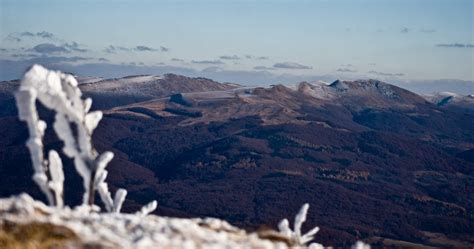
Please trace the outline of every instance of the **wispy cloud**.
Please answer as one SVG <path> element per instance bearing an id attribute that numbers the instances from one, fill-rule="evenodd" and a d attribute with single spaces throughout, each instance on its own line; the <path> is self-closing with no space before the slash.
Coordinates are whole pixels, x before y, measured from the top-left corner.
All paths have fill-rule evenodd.
<path id="1" fill-rule="evenodd" d="M 348 68 L 339 68 L 335 71 L 339 72 L 348 73 L 352 73 L 357 72 L 357 70 L 353 70 Z"/>
<path id="2" fill-rule="evenodd" d="M 116 53 L 120 51 L 130 51 L 131 49 L 125 47 L 110 45 L 104 49 L 105 52 L 110 53 Z"/>
<path id="3" fill-rule="evenodd" d="M 399 31 L 404 34 L 409 33 L 410 30 L 406 27 L 404 27 Z"/>
<path id="4" fill-rule="evenodd" d="M 62 45 L 65 48 L 71 51 L 80 52 L 87 52 L 88 50 L 84 48 L 81 48 L 81 47 L 78 43 L 73 41 L 74 42 L 68 43 L 66 43 Z"/>
<path id="5" fill-rule="evenodd" d="M 274 68 L 287 69 L 312 69 L 312 67 L 304 65 L 298 63 L 290 62 L 284 62 L 280 63 L 277 63 L 273 65 Z"/>
<path id="6" fill-rule="evenodd" d="M 36 52 L 42 54 L 59 54 L 63 53 L 80 52 L 87 52 L 88 50 L 84 48 L 83 48 L 76 42 L 72 42 L 70 43 L 66 43 L 59 45 L 57 45 L 53 43 L 42 43 L 37 45 L 30 49 L 27 49 L 27 51 Z"/>
<path id="7" fill-rule="evenodd" d="M 23 31 L 25 32 L 15 33 L 10 33 L 4 40 L 15 42 L 20 42 L 24 39 L 29 39 L 38 38 L 51 40 L 56 39 L 56 36 L 52 33 L 45 31 L 37 32 Z"/>
<path id="8" fill-rule="evenodd" d="M 47 39 L 51 39 L 55 37 L 56 36 L 52 33 L 45 31 L 40 31 L 42 32 L 37 32 L 36 35 L 36 37 L 46 38 Z"/>
<path id="9" fill-rule="evenodd" d="M 159 50 L 157 49 L 146 46 L 141 45 L 137 46 L 133 49 L 136 51 L 143 51 L 154 52 Z"/>
<path id="10" fill-rule="evenodd" d="M 104 48 L 104 51 L 108 53 L 127 52 L 135 51 L 138 52 L 158 52 L 156 51 L 166 52 L 170 49 L 162 46 L 159 49 L 143 45 L 138 45 L 134 47 L 125 47 L 121 46 L 109 45 L 108 47 Z"/>
<path id="11" fill-rule="evenodd" d="M 176 58 L 172 58 L 171 61 L 176 62 L 184 62 L 184 60 L 182 59 Z"/>
<path id="12" fill-rule="evenodd" d="M 8 36 L 4 38 L 5 41 L 16 42 L 21 42 L 21 39 L 18 37 L 11 34 L 8 35 Z"/>
<path id="13" fill-rule="evenodd" d="M 474 44 L 469 44 L 455 43 L 451 43 L 449 44 L 437 44 L 436 47 L 455 48 L 474 48 Z"/>
<path id="14" fill-rule="evenodd" d="M 101 57 L 102 58 L 98 58 L 98 61 L 103 62 L 109 62 L 109 60 L 105 58 Z"/>
<path id="15" fill-rule="evenodd" d="M 33 64 L 52 65 L 56 65 L 64 63 L 72 63 L 89 61 L 93 59 L 88 57 L 74 56 L 66 57 L 68 56 L 49 56 L 45 55 L 39 56 L 34 56 L 31 58 L 27 58 L 27 55 L 18 55 L 17 57 L 22 59 L 16 60 L 1 60 L 3 64 L 8 64 L 8 68 L 13 66 L 18 68 L 31 66 Z"/>
<path id="16" fill-rule="evenodd" d="M 372 74 L 380 76 L 399 77 L 404 76 L 404 74 L 402 73 L 392 73 L 380 72 L 372 70 L 367 73 Z"/>
<path id="17" fill-rule="evenodd" d="M 208 64 L 217 65 L 226 64 L 220 60 L 192 60 L 191 62 L 194 64 Z"/>
<path id="18" fill-rule="evenodd" d="M 28 37 L 35 37 L 35 34 L 31 32 L 25 31 L 27 32 L 23 32 L 19 34 L 19 36 Z"/>
<path id="19" fill-rule="evenodd" d="M 257 56 L 249 55 L 245 55 L 245 58 L 248 59 L 263 60 L 267 60 L 270 58 L 267 56 Z"/>
<path id="20" fill-rule="evenodd" d="M 16 58 L 31 58 L 40 57 L 36 54 L 31 54 L 33 53 L 28 54 L 19 53 L 15 54 L 12 54 L 11 57 Z"/>
<path id="21" fill-rule="evenodd" d="M 240 57 L 236 55 L 225 55 L 218 57 L 223 60 L 240 60 Z"/>
<path id="22" fill-rule="evenodd" d="M 37 52 L 42 54 L 61 53 L 69 53 L 70 51 L 64 47 L 62 46 L 58 46 L 54 44 L 50 43 L 43 43 L 35 46 L 31 49 L 29 50 L 32 51 Z"/>
<path id="23" fill-rule="evenodd" d="M 58 56 L 52 56 L 48 57 L 39 57 L 35 59 L 42 60 L 46 63 L 56 63 L 69 62 L 73 62 L 88 61 L 92 59 L 92 58 L 77 56 L 68 57 Z"/>
<path id="24" fill-rule="evenodd" d="M 272 67 L 260 66 L 256 66 L 252 69 L 259 70 L 274 70 L 276 69 Z"/>

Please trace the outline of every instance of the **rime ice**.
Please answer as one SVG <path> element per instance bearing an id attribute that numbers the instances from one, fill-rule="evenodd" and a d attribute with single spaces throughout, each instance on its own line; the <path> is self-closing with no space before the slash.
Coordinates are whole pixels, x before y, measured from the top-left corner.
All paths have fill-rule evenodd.
<path id="1" fill-rule="evenodd" d="M 113 152 L 105 152 L 100 154 L 93 148 L 91 137 L 102 117 L 102 111 L 89 112 L 92 104 L 92 99 L 82 99 L 82 94 L 75 77 L 56 71 L 50 71 L 39 65 L 33 65 L 24 76 L 16 95 L 16 100 L 20 119 L 27 123 L 30 137 L 27 143 L 34 169 L 33 179 L 46 196 L 50 205 L 59 208 L 63 207 L 63 188 L 64 176 L 61 159 L 56 151 L 52 150 L 48 153 L 48 160 L 44 158 L 42 141 L 47 124 L 40 119 L 36 107 L 36 101 L 56 113 L 53 127 L 57 135 L 64 143 L 63 151 L 65 155 L 73 159 L 76 170 L 83 179 L 84 188 L 83 205 L 94 206 L 94 193 L 97 191 L 108 212 L 119 212 L 125 199 L 127 192 L 123 189 L 118 190 L 113 200 L 105 182 L 107 174 L 106 167 L 113 157 Z M 73 133 L 73 129 L 77 131 L 76 137 Z M 145 209 L 149 212 L 154 210 Z"/>

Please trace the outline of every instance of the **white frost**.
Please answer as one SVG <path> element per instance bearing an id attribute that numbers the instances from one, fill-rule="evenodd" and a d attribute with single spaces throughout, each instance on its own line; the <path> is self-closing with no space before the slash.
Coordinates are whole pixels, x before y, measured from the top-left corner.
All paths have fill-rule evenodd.
<path id="1" fill-rule="evenodd" d="M 353 249 L 369 249 L 372 247 L 368 244 L 365 244 L 365 243 L 361 241 L 357 241 L 356 244 L 355 244 L 350 248 Z"/>
<path id="2" fill-rule="evenodd" d="M 289 221 L 287 219 L 283 219 L 279 224 L 278 227 L 281 234 L 286 237 L 291 241 L 298 245 L 302 246 L 306 244 L 314 239 L 314 235 L 319 231 L 319 227 L 315 227 L 302 236 L 301 231 L 302 224 L 306 221 L 307 214 L 309 207 L 309 203 L 305 203 L 301 208 L 297 215 L 295 217 L 294 228 L 292 231 L 289 225 Z M 312 247 L 316 248 L 320 244 L 316 244 Z"/>
<path id="3" fill-rule="evenodd" d="M 127 194 L 127 191 L 124 189 L 120 189 L 115 193 L 114 202 L 114 206 L 113 211 L 116 213 L 120 213 L 120 211 L 124 201 Z"/>
<path id="4" fill-rule="evenodd" d="M 138 216 L 143 217 L 149 214 L 154 211 L 157 207 L 157 201 L 153 201 L 142 207 L 140 211 L 136 213 Z"/>
<path id="5" fill-rule="evenodd" d="M 56 206 L 61 207 L 63 207 L 64 203 L 63 202 L 63 191 L 64 175 L 62 162 L 58 154 L 55 150 L 51 150 L 50 152 L 49 150 L 49 166 L 51 178 L 51 181 L 49 182 L 49 186 L 54 192 L 56 196 L 55 195 L 56 202 L 57 200 Z"/>
<path id="6" fill-rule="evenodd" d="M 83 198 L 83 205 L 94 206 L 94 194 L 97 190 L 102 201 L 109 212 L 119 212 L 126 196 L 126 190 L 119 190 L 116 194 L 113 202 L 105 179 L 107 175 L 106 167 L 113 157 L 113 152 L 105 152 L 100 155 L 93 147 L 91 139 L 93 132 L 102 118 L 102 111 L 89 112 L 92 104 L 92 99 L 82 99 L 82 94 L 75 77 L 56 71 L 51 71 L 39 65 L 33 65 L 25 74 L 16 95 L 16 100 L 20 119 L 27 123 L 30 136 L 27 145 L 29 149 L 34 170 L 33 178 L 47 198 L 50 205 L 60 207 L 64 206 L 63 195 L 63 184 L 64 180 L 63 165 L 58 153 L 53 150 L 49 152 L 48 160 L 44 159 L 42 138 L 47 124 L 39 118 L 36 106 L 37 100 L 47 108 L 56 112 L 53 128 L 57 135 L 64 143 L 63 151 L 65 155 L 73 159 L 76 170 L 82 178 L 85 192 Z M 49 173 L 51 179 L 47 178 Z"/>

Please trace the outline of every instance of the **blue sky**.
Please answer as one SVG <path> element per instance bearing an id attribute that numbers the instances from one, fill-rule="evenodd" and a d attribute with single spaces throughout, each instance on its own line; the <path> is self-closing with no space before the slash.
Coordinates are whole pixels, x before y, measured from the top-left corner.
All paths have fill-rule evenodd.
<path id="1" fill-rule="evenodd" d="M 261 82 L 342 78 L 348 79 L 375 78 L 398 82 L 447 79 L 474 81 L 474 5 L 472 0 L 377 0 L 249 1 L 200 1 L 94 0 L 83 1 L 19 0 L 0 0 L 0 79 L 17 78 L 29 63 L 38 62 L 75 73 L 109 77 L 124 74 L 173 72 L 191 75 L 210 76 L 220 80 L 254 84 Z"/>

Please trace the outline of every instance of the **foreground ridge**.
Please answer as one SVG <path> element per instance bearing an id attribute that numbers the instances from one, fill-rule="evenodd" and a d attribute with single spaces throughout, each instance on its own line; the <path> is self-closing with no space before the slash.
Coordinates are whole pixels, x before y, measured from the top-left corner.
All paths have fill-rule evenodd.
<path id="1" fill-rule="evenodd" d="M 84 247 L 88 245 L 94 245 L 109 248 L 289 248 L 284 242 L 276 242 L 260 239 L 255 233 L 249 234 L 242 230 L 232 226 L 226 222 L 218 219 L 209 218 L 199 219 L 185 219 L 162 217 L 150 215 L 143 219 L 140 215 L 128 214 L 104 213 L 91 213 L 83 209 L 72 209 L 66 208 L 60 209 L 49 207 L 38 201 L 33 200 L 28 194 L 21 195 L 0 200 L 0 228 L 12 223 L 17 225 L 26 224 L 50 224 L 71 230 L 74 234 L 69 241 L 65 239 L 63 243 L 64 247 L 70 246 L 75 247 Z"/>

